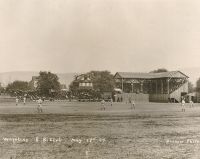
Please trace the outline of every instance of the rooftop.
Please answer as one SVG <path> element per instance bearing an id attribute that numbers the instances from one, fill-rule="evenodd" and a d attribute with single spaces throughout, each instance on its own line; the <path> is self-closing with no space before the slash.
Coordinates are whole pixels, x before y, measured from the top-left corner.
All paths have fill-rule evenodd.
<path id="1" fill-rule="evenodd" d="M 183 73 L 179 71 L 169 71 L 169 72 L 153 73 L 145 73 L 129 72 L 118 72 L 115 74 L 115 78 L 131 78 L 144 79 L 148 79 L 163 78 L 189 78 L 188 76 Z"/>

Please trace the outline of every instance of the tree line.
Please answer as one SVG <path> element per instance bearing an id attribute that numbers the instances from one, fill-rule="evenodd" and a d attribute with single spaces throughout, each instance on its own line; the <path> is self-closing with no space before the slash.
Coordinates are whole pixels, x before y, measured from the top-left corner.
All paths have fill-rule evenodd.
<path id="1" fill-rule="evenodd" d="M 57 75 L 53 73 L 45 71 L 40 71 L 39 75 L 37 79 L 38 79 L 37 84 L 37 86 L 34 90 L 31 84 L 31 82 L 21 81 L 19 81 L 17 80 L 9 84 L 8 85 L 5 90 L 5 92 L 11 95 L 15 96 L 27 94 L 34 96 L 47 97 L 53 97 L 57 96 L 60 92 L 61 88 L 61 83 L 60 85 L 59 79 Z"/>
<path id="2" fill-rule="evenodd" d="M 59 81 L 59 79 L 57 75 L 53 73 L 45 71 L 40 71 L 38 78 L 37 85 L 36 89 L 34 91 L 31 87 L 30 82 L 22 81 L 15 81 L 9 84 L 8 85 L 4 91 L 5 91 L 10 94 L 14 95 L 14 93 L 19 92 L 33 92 L 38 95 L 40 96 L 49 97 L 55 97 L 60 95 L 64 96 L 68 95 L 69 96 L 73 94 L 79 94 L 84 90 L 80 90 L 77 84 L 75 79 L 73 80 L 69 86 L 69 91 L 64 94 L 61 91 L 61 85 Z M 92 93 L 98 95 L 96 96 L 100 96 L 103 92 L 112 92 L 115 86 L 114 75 L 112 74 L 108 71 L 91 71 L 87 73 L 84 75 L 88 75 L 91 77 L 93 85 L 93 91 L 90 90 L 90 94 Z M 189 82 L 189 86 L 188 88 L 190 93 L 195 91 L 200 93 L 200 78 L 199 78 L 196 83 L 196 89 L 194 86 L 191 82 Z M 151 71 L 150 73 L 154 73 L 167 72 L 168 70 L 164 68 L 159 68 L 159 69 Z"/>

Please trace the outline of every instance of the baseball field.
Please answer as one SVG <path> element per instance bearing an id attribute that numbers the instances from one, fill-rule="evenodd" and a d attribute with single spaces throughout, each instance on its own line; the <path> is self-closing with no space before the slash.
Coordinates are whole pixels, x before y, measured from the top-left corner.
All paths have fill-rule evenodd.
<path id="1" fill-rule="evenodd" d="M 200 155 L 200 104 L 194 104 L 194 107 L 190 108 L 189 104 L 186 104 L 186 112 L 182 112 L 180 104 L 164 103 L 136 103 L 136 109 L 131 109 L 131 105 L 126 103 L 114 103 L 112 107 L 109 102 L 105 104 L 106 110 L 101 110 L 101 103 L 56 101 L 52 102 L 44 102 L 42 106 L 43 112 L 38 114 L 37 109 L 37 104 L 34 102 L 28 102 L 24 106 L 21 102 L 17 107 L 14 102 L 0 103 L 0 158 L 3 159 L 198 159 Z"/>

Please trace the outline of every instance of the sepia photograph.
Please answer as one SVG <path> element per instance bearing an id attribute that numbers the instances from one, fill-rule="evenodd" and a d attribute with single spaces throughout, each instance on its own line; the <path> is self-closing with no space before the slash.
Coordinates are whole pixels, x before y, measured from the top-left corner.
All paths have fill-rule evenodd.
<path id="1" fill-rule="evenodd" d="M 200 0 L 63 0 L 0 0 L 0 146 L 0 159 L 200 159 L 200 8 Z"/>

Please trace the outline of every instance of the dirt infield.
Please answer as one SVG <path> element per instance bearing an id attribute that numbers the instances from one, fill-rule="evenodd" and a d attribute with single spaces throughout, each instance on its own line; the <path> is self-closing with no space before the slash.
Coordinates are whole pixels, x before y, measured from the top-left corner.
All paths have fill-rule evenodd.
<path id="1" fill-rule="evenodd" d="M 190 108 L 186 105 L 186 112 L 181 112 L 181 107 L 179 104 L 137 103 L 135 110 L 131 110 L 129 104 L 121 103 L 116 103 L 111 107 L 107 102 L 105 111 L 101 111 L 101 107 L 100 103 L 90 103 L 48 102 L 43 105 L 44 114 L 37 114 L 37 107 L 36 103 L 29 103 L 24 106 L 21 104 L 15 107 L 15 103 L 0 103 L 0 158 L 5 159 L 58 159 L 82 159 L 86 158 L 97 159 L 154 159 L 187 158 L 198 159 L 200 155 L 200 105 L 196 104 L 194 108 Z"/>

